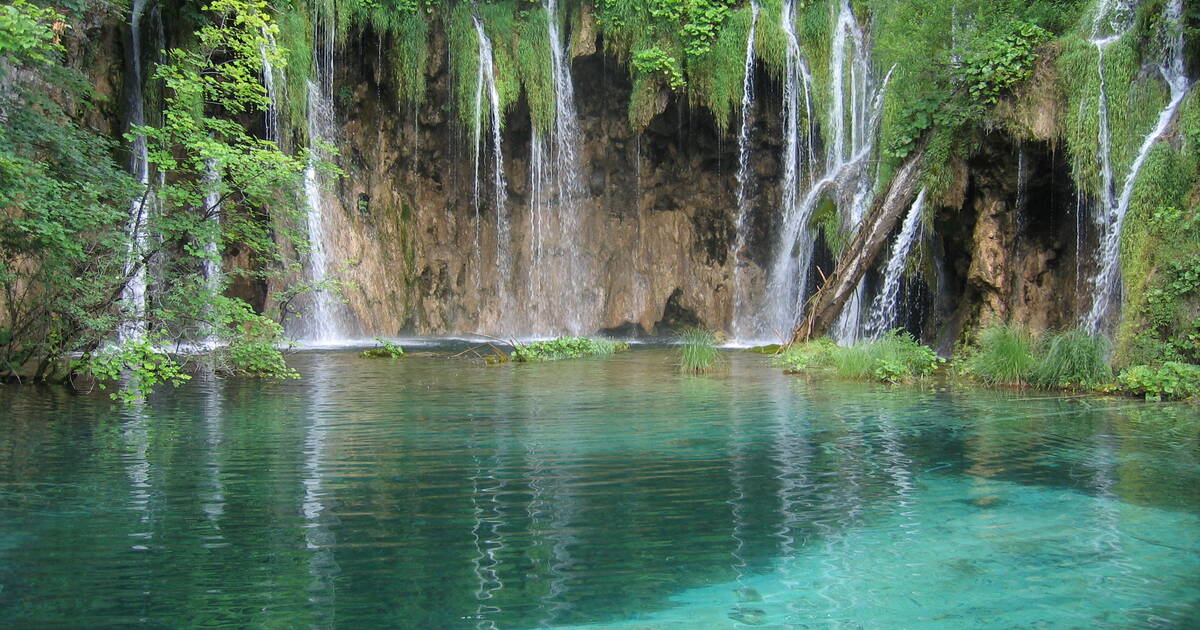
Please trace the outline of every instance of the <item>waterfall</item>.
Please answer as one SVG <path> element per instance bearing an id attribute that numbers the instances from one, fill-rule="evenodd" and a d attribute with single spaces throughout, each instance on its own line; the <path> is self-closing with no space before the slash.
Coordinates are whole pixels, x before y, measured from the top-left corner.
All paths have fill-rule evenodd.
<path id="1" fill-rule="evenodd" d="M 890 329 L 895 326 L 898 313 L 899 291 L 908 257 L 920 233 L 920 225 L 926 197 L 926 190 L 922 188 L 915 199 L 902 224 L 901 230 L 895 241 L 886 267 L 882 289 L 872 302 L 866 328 L 866 335 L 871 338 L 877 338 Z"/>
<path id="2" fill-rule="evenodd" d="M 784 0 L 780 22 L 787 41 L 782 116 L 784 123 L 785 145 L 783 158 L 784 170 L 781 185 L 782 193 L 781 210 L 783 225 L 770 275 L 768 297 L 772 301 L 769 326 L 779 331 L 790 331 L 793 322 L 797 319 L 802 300 L 808 265 L 806 252 L 812 248 L 812 238 L 808 229 L 808 223 L 814 204 L 798 204 L 801 188 L 802 159 L 806 154 L 811 157 L 812 120 L 811 93 L 813 81 L 800 47 L 795 27 L 795 0 Z M 801 129 L 800 119 L 801 95 L 804 101 L 807 129 Z"/>
<path id="3" fill-rule="evenodd" d="M 126 232 L 130 238 L 128 255 L 124 268 L 124 275 L 127 280 L 120 296 L 124 313 L 118 332 L 118 342 L 142 339 L 146 334 L 146 307 L 147 273 L 145 261 L 141 259 L 145 254 L 149 236 L 146 223 L 151 205 L 151 194 L 149 190 L 149 166 L 147 142 L 144 135 L 138 133 L 131 144 L 130 171 L 145 193 L 132 201 Z M 126 80 L 130 86 L 127 96 L 127 103 L 130 129 L 145 125 L 140 23 L 146 9 L 146 0 L 133 0 L 129 25 L 130 33 L 129 68 Z"/>
<path id="4" fill-rule="evenodd" d="M 581 333 L 594 322 L 599 300 L 589 298 L 590 268 L 581 245 L 583 210 L 579 202 L 582 192 L 579 163 L 580 132 L 570 71 L 569 42 L 561 30 L 561 18 L 557 0 L 542 0 L 547 16 L 547 33 L 555 107 L 553 123 L 547 131 L 538 131 L 536 123 L 532 132 L 530 165 L 531 249 L 527 270 L 528 310 L 532 317 L 525 332 L 540 334 L 550 332 Z"/>
<path id="5" fill-rule="evenodd" d="M 206 162 L 205 177 L 205 200 L 203 209 L 211 232 L 204 245 L 203 273 L 207 291 L 212 297 L 218 295 L 222 292 L 223 272 L 220 246 L 221 232 L 220 222 L 221 208 L 221 177 L 217 161 L 209 158 Z M 203 346 L 212 349 L 217 344 L 217 332 L 213 326 L 213 308 L 210 303 L 206 308 L 208 319 Z"/>
<path id="6" fill-rule="evenodd" d="M 330 342 L 343 337 L 337 317 L 337 304 L 331 292 L 324 286 L 328 278 L 328 244 L 325 227 L 326 205 L 321 177 L 317 165 L 323 154 L 322 144 L 332 139 L 334 132 L 333 75 L 334 61 L 334 36 L 335 26 L 333 16 L 326 12 L 318 20 L 315 40 L 322 44 L 316 49 L 315 70 L 316 81 L 307 83 L 307 118 L 310 158 L 303 175 L 304 192 L 308 208 L 307 225 L 309 240 L 309 280 L 318 287 L 313 295 L 313 311 L 308 320 L 307 338 L 311 341 Z"/>
<path id="7" fill-rule="evenodd" d="M 854 180 L 841 191 L 843 211 L 847 232 L 852 235 L 857 232 L 874 197 L 874 175 L 867 166 L 874 147 L 879 114 L 882 110 L 882 89 L 873 94 L 874 82 L 871 74 L 865 34 L 856 20 L 848 0 L 843 0 L 838 11 L 831 54 L 831 120 L 833 140 L 826 153 L 826 164 L 834 173 L 845 168 Z M 834 327 L 833 336 L 840 344 L 849 345 L 858 340 L 863 333 L 861 318 L 865 287 L 861 281 L 847 301 Z M 849 134 L 845 129 L 849 121 Z"/>
<path id="8" fill-rule="evenodd" d="M 1092 305 L 1083 322 L 1094 333 L 1099 333 L 1120 289 L 1120 236 L 1138 174 L 1153 147 L 1170 125 L 1181 103 L 1191 88 L 1184 66 L 1183 13 L 1183 0 L 1168 0 L 1164 8 L 1163 27 L 1171 30 L 1167 36 L 1166 57 L 1158 69 L 1170 91 L 1169 102 L 1160 113 L 1156 125 L 1145 137 L 1139 151 L 1125 176 L 1120 195 L 1116 197 L 1108 154 L 1110 149 L 1109 144 L 1103 58 L 1104 49 L 1126 32 L 1121 30 L 1105 38 L 1097 39 L 1101 18 L 1114 8 L 1114 0 L 1103 0 L 1098 10 L 1092 40 L 1099 52 L 1100 86 L 1100 145 L 1102 169 L 1102 212 L 1097 218 L 1103 230 L 1098 255 L 1099 268 L 1092 280 L 1094 291 Z M 1127 24 L 1123 27 L 1126 31 L 1132 26 Z M 1111 16 L 1110 23 L 1117 18 Z M 1119 9 L 1114 15 L 1122 14 Z"/>
<path id="9" fill-rule="evenodd" d="M 786 140 L 782 186 L 782 227 L 769 276 L 770 326 L 779 331 L 790 331 L 803 310 L 807 282 L 817 237 L 808 226 L 814 212 L 826 194 L 832 194 L 840 207 L 847 233 L 854 234 L 872 203 L 876 173 L 870 166 L 883 108 L 884 93 L 892 71 L 877 86 L 872 74 L 867 37 L 856 20 L 848 0 L 841 1 L 830 16 L 835 25 L 830 44 L 829 97 L 823 131 L 825 153 L 821 178 L 815 179 L 817 166 L 813 153 L 812 77 L 801 53 L 795 30 L 794 2 L 785 2 L 782 17 L 788 52 L 785 74 L 783 115 Z M 841 343 L 851 343 L 860 333 L 860 315 L 863 289 L 861 285 L 848 301 L 834 334 Z M 809 127 L 802 131 L 798 122 L 799 93 L 803 91 Z M 808 155 L 809 186 L 802 189 L 801 160 L 805 151 Z"/>
<path id="10" fill-rule="evenodd" d="M 510 274 L 510 250 L 511 232 L 506 207 L 507 198 L 502 147 L 502 118 L 498 90 L 496 85 L 492 44 L 485 32 L 482 23 L 477 15 L 472 16 L 478 40 L 478 67 L 475 102 L 475 121 L 473 130 L 475 179 L 473 199 L 475 211 L 476 286 L 480 281 L 480 268 L 482 263 L 480 247 L 481 195 L 481 155 L 484 142 L 482 133 L 483 103 L 485 92 L 490 105 L 490 115 L 493 170 L 492 184 L 496 226 L 497 297 L 503 302 L 508 300 L 507 282 Z M 502 312 L 508 311 L 505 304 L 501 304 Z"/>
<path id="11" fill-rule="evenodd" d="M 273 64 L 271 60 L 279 51 L 273 34 L 264 27 L 262 32 L 265 42 L 260 48 L 260 53 L 262 61 L 262 78 L 268 99 L 267 105 L 264 115 L 264 126 L 265 132 L 264 136 L 266 140 L 278 142 L 280 138 L 279 98 Z"/>
<path id="12" fill-rule="evenodd" d="M 760 7 L 755 0 L 750 1 L 751 21 L 747 39 L 744 68 L 741 122 L 738 138 L 739 167 L 737 172 L 738 190 L 735 246 L 733 252 L 734 276 L 732 333 L 739 339 L 757 338 L 763 331 L 745 326 L 745 317 L 751 306 L 747 303 L 746 288 L 744 284 L 744 268 L 746 264 L 746 250 L 749 233 L 749 215 L 751 210 L 748 197 L 748 186 L 751 178 L 750 115 L 753 102 L 756 31 Z"/>

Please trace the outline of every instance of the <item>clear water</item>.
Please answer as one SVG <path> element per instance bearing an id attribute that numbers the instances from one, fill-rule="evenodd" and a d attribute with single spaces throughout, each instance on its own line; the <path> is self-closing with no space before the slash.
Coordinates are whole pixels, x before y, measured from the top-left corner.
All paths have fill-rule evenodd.
<path id="1" fill-rule="evenodd" d="M 138 410 L 112 411 L 101 397 L 0 388 L 0 628 L 541 628 L 1185 628 L 1200 618 L 1200 424 L 1195 408 L 1105 399 L 820 383 L 780 374 L 758 355 L 730 351 L 712 376 L 680 376 L 670 350 L 639 348 L 611 359 L 494 367 L 420 355 L 397 361 L 359 359 L 347 351 L 294 356 L 304 381 L 197 383 L 159 396 Z"/>

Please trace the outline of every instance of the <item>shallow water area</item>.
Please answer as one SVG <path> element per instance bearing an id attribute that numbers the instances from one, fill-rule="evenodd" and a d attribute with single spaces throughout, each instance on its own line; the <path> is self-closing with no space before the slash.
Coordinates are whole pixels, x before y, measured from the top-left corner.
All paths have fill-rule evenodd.
<path id="1" fill-rule="evenodd" d="M 672 348 L 639 346 L 609 358 L 485 367 L 478 361 L 446 358 L 474 342 L 412 344 L 405 359 L 359 359 L 353 351 L 302 352 L 290 360 L 305 377 L 299 381 L 201 380 L 156 395 L 141 407 L 115 411 L 101 395 L 75 396 L 52 390 L 0 388 L 0 627 L 623 628 L 1184 628 L 1200 617 L 1200 423 L 1195 408 L 1112 399 L 836 383 L 784 375 L 756 353 L 729 351 L 709 376 L 680 375 Z"/>

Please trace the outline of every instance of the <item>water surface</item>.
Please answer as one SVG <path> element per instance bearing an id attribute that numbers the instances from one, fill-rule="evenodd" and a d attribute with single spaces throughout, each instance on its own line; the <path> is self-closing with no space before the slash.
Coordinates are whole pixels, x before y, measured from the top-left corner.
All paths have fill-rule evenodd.
<path id="1" fill-rule="evenodd" d="M 198 381 L 130 410 L 112 410 L 103 397 L 0 388 L 0 627 L 296 628 L 776 628 L 1184 628 L 1200 617 L 1200 425 L 1194 408 L 1098 398 L 812 382 L 781 374 L 758 355 L 732 351 L 712 376 L 679 376 L 670 350 L 638 348 L 610 359 L 493 367 L 429 356 L 364 361 L 345 351 L 293 356 L 303 381 Z"/>

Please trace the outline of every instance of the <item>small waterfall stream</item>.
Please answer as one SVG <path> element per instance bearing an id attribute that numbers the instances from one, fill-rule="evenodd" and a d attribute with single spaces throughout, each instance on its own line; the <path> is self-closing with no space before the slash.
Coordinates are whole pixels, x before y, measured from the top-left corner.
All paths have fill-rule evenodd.
<path id="1" fill-rule="evenodd" d="M 485 32 L 479 16 L 474 14 L 472 18 L 477 37 L 479 62 L 477 76 L 475 103 L 475 120 L 473 129 L 475 182 L 474 187 L 476 268 L 475 273 L 476 286 L 479 287 L 482 262 L 482 253 L 480 249 L 482 169 L 484 101 L 486 95 L 489 106 L 492 158 L 492 197 L 496 226 L 496 254 L 495 261 L 497 269 L 496 294 L 502 313 L 508 313 L 510 296 L 507 287 L 511 271 L 511 230 L 507 209 L 507 185 L 504 175 L 504 161 L 502 145 L 502 118 L 500 99 L 496 83 L 492 42 Z"/>
<path id="2" fill-rule="evenodd" d="M 743 94 L 741 104 L 741 124 L 738 136 L 739 167 L 737 173 L 738 189 L 737 198 L 738 212 L 736 222 L 736 233 L 732 259 L 734 267 L 733 315 L 731 326 L 733 335 L 740 339 L 759 339 L 766 333 L 756 326 L 748 326 L 747 315 L 756 310 L 747 295 L 749 288 L 745 286 L 744 272 L 747 264 L 746 255 L 750 228 L 749 217 L 751 209 L 749 201 L 749 187 L 752 174 L 750 138 L 751 126 L 751 111 L 754 101 L 754 73 L 757 26 L 760 9 L 756 0 L 750 0 L 751 20 L 747 40 L 743 80 Z"/>
<path id="3" fill-rule="evenodd" d="M 323 182 L 316 163 L 325 155 L 320 145 L 333 139 L 334 131 L 333 74 L 334 62 L 334 34 L 336 26 L 331 12 L 325 12 L 318 20 L 315 39 L 318 43 L 315 67 L 316 82 L 309 82 L 307 88 L 307 123 L 310 149 L 312 157 L 304 172 L 303 183 L 305 196 L 308 207 L 307 224 L 310 243 L 308 279 L 320 288 L 315 291 L 305 339 L 318 343 L 335 341 L 343 336 L 337 316 L 337 303 L 332 293 L 322 285 L 328 280 L 328 241 L 325 226 L 326 203 Z"/>
<path id="4" fill-rule="evenodd" d="M 274 66 L 271 59 L 278 54 L 278 47 L 273 34 L 264 28 L 263 33 L 265 43 L 260 49 L 262 61 L 262 78 L 268 100 L 264 116 L 265 139 L 277 143 L 280 139 L 280 128 L 279 105 L 281 100 L 277 90 L 278 85 L 287 85 L 283 83 L 277 83 Z"/>
<path id="5" fill-rule="evenodd" d="M 150 174 L 147 141 L 144 135 L 139 134 L 134 137 L 130 153 L 130 171 L 145 193 L 133 200 L 127 225 L 130 242 L 124 273 L 128 280 L 121 294 L 124 315 L 118 330 L 118 342 L 142 339 L 147 331 L 145 318 L 146 310 L 147 273 L 145 261 L 140 260 L 146 249 L 149 237 L 147 226 L 148 215 L 152 206 L 152 198 L 149 190 Z M 145 125 L 145 115 L 141 42 L 141 20 L 145 13 L 146 0 L 133 0 L 129 22 L 130 36 L 129 65 L 126 80 L 130 86 L 127 95 L 128 121 L 131 128 Z"/>
<path id="6" fill-rule="evenodd" d="M 203 261 L 203 273 L 207 291 L 215 296 L 222 292 L 223 273 L 220 243 L 221 235 L 220 217 L 222 196 L 221 187 L 221 178 L 218 162 L 214 159 L 209 159 L 206 163 L 205 178 L 205 198 L 204 209 L 212 232 L 204 244 L 205 257 Z M 213 309 L 211 304 L 207 308 L 210 318 L 202 345 L 212 349 L 218 342 L 216 332 L 212 327 L 211 318 Z"/>
<path id="7" fill-rule="evenodd" d="M 808 228 L 808 222 L 815 204 L 799 203 L 802 183 L 803 157 L 810 157 L 808 164 L 810 178 L 813 165 L 812 155 L 813 121 L 811 98 L 813 80 L 800 47 L 795 24 L 795 0 L 785 0 L 781 16 L 781 23 L 787 42 L 783 108 L 782 115 L 785 138 L 783 165 L 781 213 L 783 226 L 770 272 L 768 295 L 772 303 L 769 312 L 770 321 L 766 326 L 780 332 L 790 331 L 792 323 L 797 319 L 803 298 L 808 267 L 807 252 L 812 248 L 812 238 Z M 806 129 L 802 130 L 800 120 L 801 96 L 804 100 Z"/>
<path id="8" fill-rule="evenodd" d="M 1107 170 L 1102 183 L 1103 206 L 1097 219 L 1103 228 L 1098 257 L 1099 267 L 1093 279 L 1094 292 L 1092 305 L 1084 320 L 1085 326 L 1094 333 L 1101 332 L 1106 318 L 1120 292 L 1120 238 L 1124 220 L 1130 205 L 1137 176 L 1152 149 L 1168 128 L 1185 96 L 1189 93 L 1192 86 L 1186 75 L 1184 62 L 1183 11 L 1183 0 L 1169 0 L 1164 7 L 1163 26 L 1171 29 L 1166 48 L 1166 57 L 1158 69 L 1169 89 L 1169 102 L 1160 113 L 1155 126 L 1145 137 L 1139 151 L 1125 176 L 1119 197 L 1114 194 L 1109 151 L 1107 99 L 1104 92 L 1103 53 L 1105 47 L 1125 32 L 1114 34 L 1103 40 L 1093 40 L 1099 51 L 1101 79 L 1100 108 L 1101 131 L 1100 140 L 1102 171 Z M 1103 0 L 1096 19 L 1098 25 L 1102 16 L 1114 6 L 1113 0 Z"/>
<path id="9" fill-rule="evenodd" d="M 872 74 L 867 37 L 855 18 L 848 0 L 837 4 L 831 17 L 835 25 L 830 44 L 830 97 L 822 128 L 825 153 L 821 178 L 815 179 L 817 164 L 813 156 L 814 120 L 811 102 L 812 78 L 796 37 L 794 3 L 785 2 L 782 18 L 788 45 L 788 70 L 785 74 L 784 126 L 786 137 L 783 179 L 782 228 L 769 273 L 770 329 L 788 332 L 803 311 L 807 283 L 817 238 L 808 224 L 817 208 L 830 194 L 837 202 L 847 233 L 854 234 L 872 203 L 876 175 L 871 162 L 883 107 L 884 92 L 891 73 L 877 86 Z M 861 286 L 847 303 L 834 335 L 842 344 L 854 341 L 860 333 L 860 315 L 863 293 Z M 807 129 L 802 131 L 798 122 L 800 92 L 804 94 L 808 120 Z M 803 154 L 809 155 L 807 189 L 800 175 Z"/>
<path id="10" fill-rule="evenodd" d="M 542 5 L 546 12 L 550 65 L 555 108 L 553 123 L 548 130 L 539 131 L 535 123 L 531 139 L 530 176 L 530 252 L 526 275 L 530 319 L 522 332 L 528 334 L 564 333 L 582 334 L 593 324 L 601 301 L 590 296 L 588 292 L 598 290 L 581 239 L 584 220 L 579 166 L 581 141 L 570 66 L 569 41 L 561 28 L 563 18 L 557 0 L 543 0 Z"/>
<path id="11" fill-rule="evenodd" d="M 920 234 L 921 217 L 924 209 L 927 189 L 922 188 L 910 208 L 902 224 L 901 230 L 895 241 L 886 267 L 882 289 L 872 302 L 866 326 L 865 335 L 870 338 L 877 338 L 895 326 L 899 310 L 899 290 L 909 255 Z"/>

